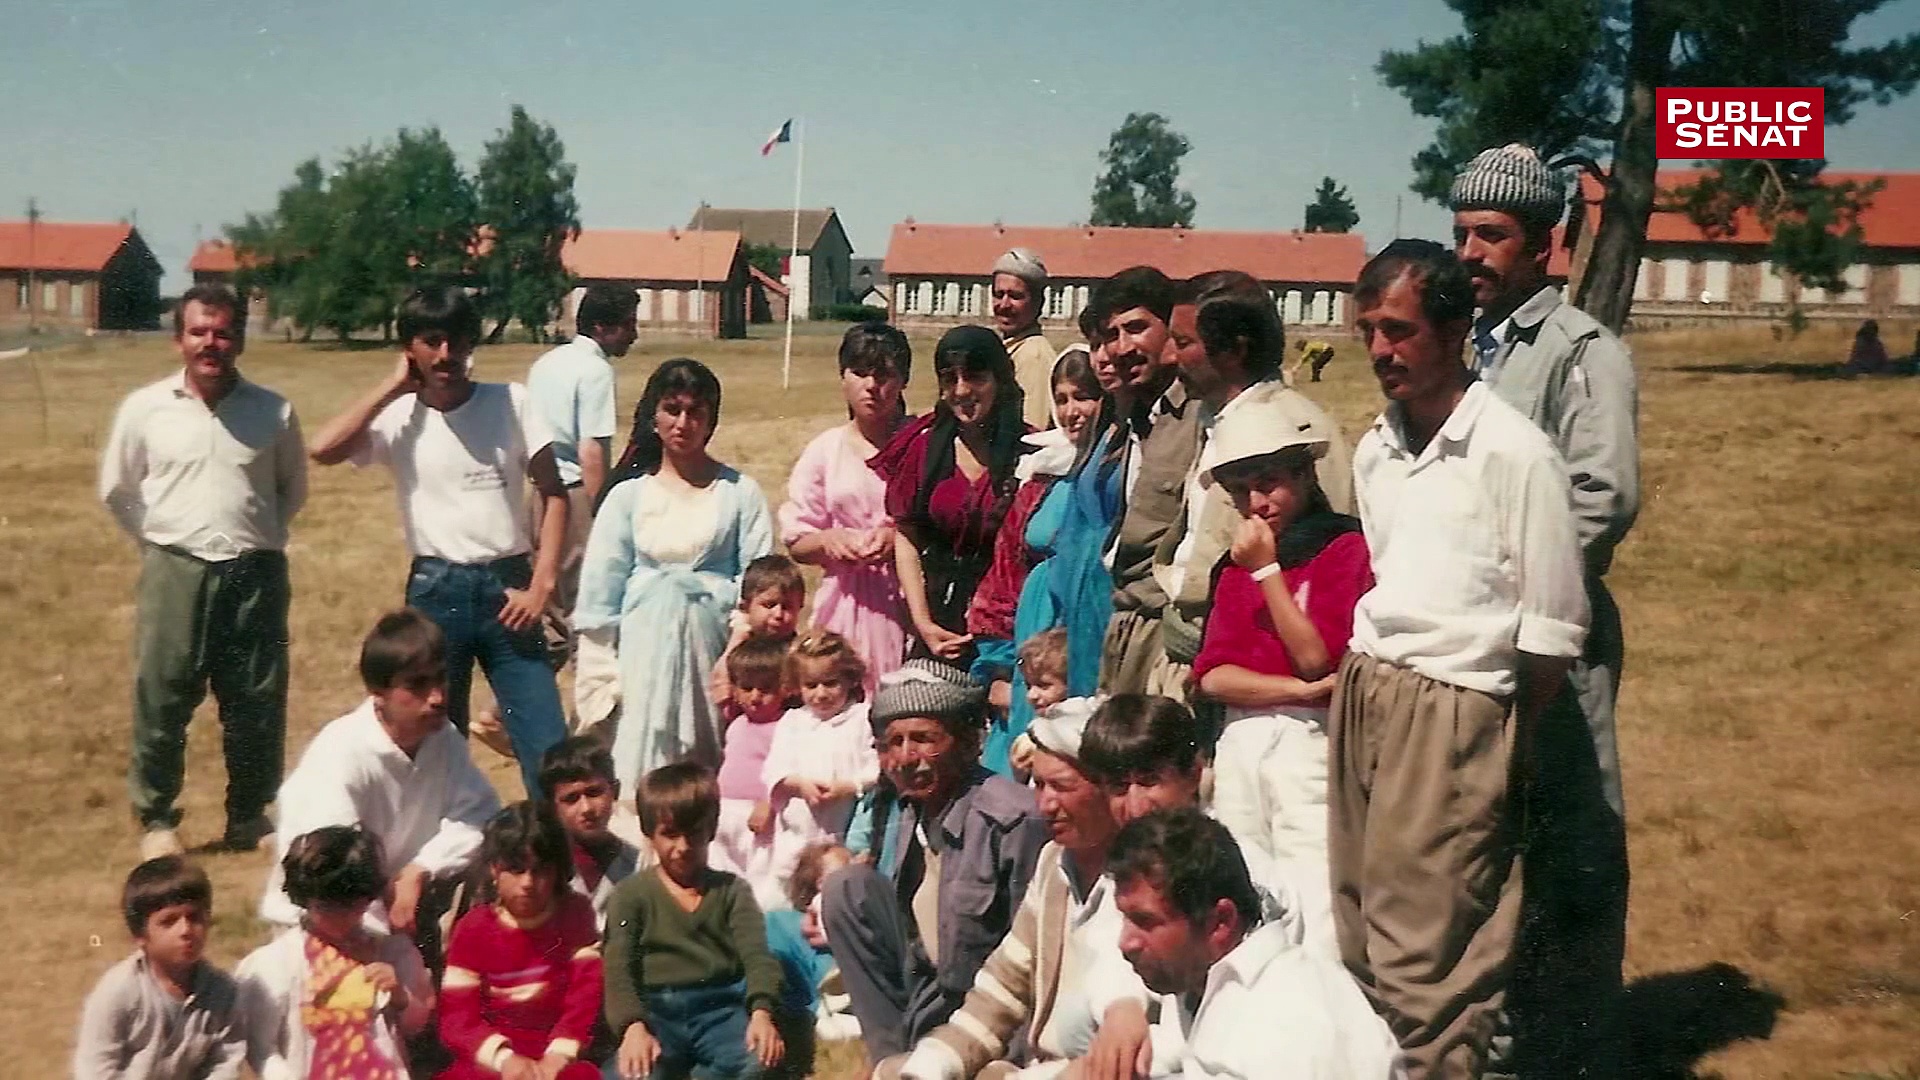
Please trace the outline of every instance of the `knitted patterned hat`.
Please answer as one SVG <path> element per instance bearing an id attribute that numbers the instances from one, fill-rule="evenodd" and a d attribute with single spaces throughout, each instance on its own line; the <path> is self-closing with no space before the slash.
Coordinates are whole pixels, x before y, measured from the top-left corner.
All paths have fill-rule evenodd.
<path id="1" fill-rule="evenodd" d="M 991 274 L 1009 274 L 1037 286 L 1044 286 L 1049 278 L 1045 264 L 1037 253 L 1025 247 L 1016 247 L 1003 254 L 993 265 Z"/>
<path id="2" fill-rule="evenodd" d="M 935 661 L 913 659 L 882 679 L 870 707 L 869 719 L 877 737 L 883 736 L 888 725 L 894 720 L 909 717 L 933 719 L 952 729 L 970 724 L 977 725 L 984 716 L 987 703 L 986 690 L 972 683 L 964 669 Z"/>
<path id="3" fill-rule="evenodd" d="M 1452 210 L 1493 210 L 1508 213 L 1528 223 L 1558 224 L 1565 211 L 1568 195 L 1564 178 L 1546 165 L 1533 148 L 1519 143 L 1484 151 L 1475 157 L 1457 177 L 1450 191 L 1449 202 Z"/>

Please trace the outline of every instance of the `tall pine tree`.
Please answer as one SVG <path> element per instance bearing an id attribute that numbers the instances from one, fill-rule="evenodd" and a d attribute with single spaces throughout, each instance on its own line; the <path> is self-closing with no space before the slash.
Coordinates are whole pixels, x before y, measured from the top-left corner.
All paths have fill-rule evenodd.
<path id="1" fill-rule="evenodd" d="M 1313 201 L 1306 206 L 1304 217 L 1304 232 L 1348 233 L 1357 225 L 1360 219 L 1354 204 L 1344 187 L 1330 177 L 1324 177 L 1315 193 Z"/>
<path id="2" fill-rule="evenodd" d="M 1089 224 L 1099 226 L 1154 227 L 1191 226 L 1196 208 L 1194 196 L 1178 187 L 1180 159 L 1191 149 L 1189 141 L 1171 127 L 1166 117 L 1151 113 L 1130 113 L 1111 137 L 1108 148 L 1100 155 L 1106 170 L 1095 182 Z"/>

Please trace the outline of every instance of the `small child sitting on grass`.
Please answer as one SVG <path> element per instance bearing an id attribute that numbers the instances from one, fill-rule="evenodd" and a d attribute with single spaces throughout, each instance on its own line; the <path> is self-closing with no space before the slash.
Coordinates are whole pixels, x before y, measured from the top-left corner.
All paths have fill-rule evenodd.
<path id="1" fill-rule="evenodd" d="M 820 890 L 824 879 L 854 861 L 850 851 L 838 843 L 824 841 L 809 845 L 801 852 L 788 883 L 789 908 L 766 912 L 769 947 L 781 964 L 783 977 L 783 1007 L 790 1015 L 812 1018 L 815 1032 L 822 1040 L 858 1038 L 858 1022 L 851 1012 L 844 994 L 828 992 L 836 988 L 838 968 L 828 946 L 820 914 Z"/>
<path id="2" fill-rule="evenodd" d="M 650 858 L 611 830 L 611 822 L 618 807 L 619 789 L 610 752 L 596 735 L 573 735 L 547 750 L 538 775 L 553 815 L 566 834 L 572 869 L 571 888 L 589 899 L 595 913 L 597 927 L 604 933 L 606 905 L 616 885 L 650 863 Z"/>
<path id="3" fill-rule="evenodd" d="M 733 651 L 746 641 L 763 639 L 775 641 L 784 647 L 793 640 L 806 597 L 805 582 L 796 563 L 784 555 L 772 554 L 757 558 L 748 564 L 741 575 L 739 608 L 729 616 L 730 639 L 709 678 L 709 697 L 721 709 L 723 720 L 730 719 L 732 709 L 730 675 L 727 662 Z"/>
<path id="4" fill-rule="evenodd" d="M 409 1076 L 403 1042 L 428 1026 L 435 999 L 427 969 L 410 938 L 371 929 L 364 920 L 368 910 L 389 888 L 378 843 L 371 833 L 349 825 L 324 826 L 293 839 L 282 862 L 286 897 L 303 912 L 300 923 L 247 956 L 237 970 L 249 1026 L 248 1062 L 260 1080 L 297 1080 L 312 1076 Z"/>
<path id="5" fill-rule="evenodd" d="M 626 1080 L 685 1076 L 696 1070 L 705 1075 L 756 1080 L 782 1062 L 785 1048 L 772 1016 L 781 996 L 781 968 L 766 947 L 764 916 L 742 879 L 708 866 L 708 852 L 720 814 L 720 797 L 713 772 L 694 762 L 681 762 L 660 767 L 643 778 L 636 807 L 658 863 L 653 871 L 637 874 L 617 887 L 609 905 L 606 947 L 605 1019 L 618 1042 L 617 1073 Z"/>
<path id="6" fill-rule="evenodd" d="M 205 872 L 176 854 L 142 862 L 129 874 L 122 892 L 122 912 L 137 949 L 105 973 L 88 996 L 82 1013 L 72 1063 L 75 1080 L 106 1080 L 130 1077 L 173 1080 L 238 1080 L 245 1055 L 247 1032 L 235 979 L 203 960 L 211 914 L 211 884 Z"/>
<path id="7" fill-rule="evenodd" d="M 1068 635 L 1065 627 L 1055 627 L 1036 634 L 1020 645 L 1016 657 L 1026 688 L 1026 698 L 1035 716 L 1067 698 L 1067 653 Z M 1030 775 L 1034 743 L 1025 730 L 1016 734 L 1009 749 L 1009 760 L 1016 778 L 1024 783 Z"/>
<path id="8" fill-rule="evenodd" d="M 481 857 L 492 884 L 493 903 L 474 908 L 460 919 L 451 936 L 441 991 L 440 1035 L 457 1062 L 439 1074 L 439 1080 L 477 1080 L 498 1075 L 505 1080 L 599 1080 L 600 1068 L 581 1056 L 591 1043 L 601 1003 L 603 974 L 598 932 L 590 900 L 567 887 L 572 864 L 567 837 L 556 821 L 529 801 L 506 807 L 486 825 Z"/>
<path id="9" fill-rule="evenodd" d="M 718 866 L 745 879 L 763 908 L 783 906 L 784 900 L 774 862 L 774 811 L 764 774 L 785 705 L 786 644 L 767 638 L 752 638 L 742 643 L 726 660 L 730 673 L 730 689 L 735 715 L 725 727 L 722 763 L 717 773 L 719 809 L 713 853 Z"/>

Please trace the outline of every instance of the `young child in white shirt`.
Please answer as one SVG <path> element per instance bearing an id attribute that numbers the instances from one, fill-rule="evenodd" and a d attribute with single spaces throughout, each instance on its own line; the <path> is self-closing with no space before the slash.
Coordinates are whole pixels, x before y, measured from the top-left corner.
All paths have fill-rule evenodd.
<path id="1" fill-rule="evenodd" d="M 804 848 L 821 841 L 844 843 L 856 801 L 878 780 L 879 766 L 864 695 L 866 665 L 847 639 L 833 631 L 812 630 L 795 641 L 787 656 L 787 682 L 799 692 L 803 704 L 786 712 L 778 723 L 762 774 L 774 812 L 773 871 L 783 893 Z"/>

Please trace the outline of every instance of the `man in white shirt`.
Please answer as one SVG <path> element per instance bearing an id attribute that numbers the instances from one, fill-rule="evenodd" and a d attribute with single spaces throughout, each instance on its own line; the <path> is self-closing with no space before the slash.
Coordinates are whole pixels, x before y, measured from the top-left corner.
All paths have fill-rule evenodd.
<path id="1" fill-rule="evenodd" d="M 1394 1036 L 1338 962 L 1311 954 L 1284 926 L 1261 922 L 1261 899 L 1230 831 L 1195 808 L 1153 811 L 1126 824 L 1113 841 L 1108 864 L 1122 918 L 1120 950 L 1149 990 L 1164 996 L 1158 1008 L 1174 1015 L 1151 1043 L 1152 1064 L 1136 1071 L 1155 1076 L 1177 1075 L 1184 1080 L 1391 1080 L 1402 1075 Z"/>
<path id="2" fill-rule="evenodd" d="M 1479 1076 L 1485 1063 L 1511 971 L 1522 894 L 1519 862 L 1520 798 L 1531 764 L 1531 739 L 1542 710 L 1564 686 L 1568 666 L 1580 653 L 1589 617 L 1565 467 L 1541 430 L 1475 379 L 1462 360 L 1475 302 L 1469 276 L 1451 251 L 1427 241 L 1399 240 L 1368 262 L 1356 284 L 1357 326 L 1388 404 L 1355 451 L 1355 495 L 1377 581 L 1356 607 L 1352 647 L 1339 672 L 1329 724 L 1329 845 L 1335 920 L 1342 958 L 1400 1039 L 1412 1078 Z"/>
<path id="3" fill-rule="evenodd" d="M 447 721 L 446 638 L 433 622 L 417 611 L 404 609 L 382 616 L 363 643 L 358 667 L 369 697 L 349 713 L 329 723 L 315 736 L 281 789 L 278 846 L 260 909 L 263 920 L 285 926 L 297 924 L 301 914 L 285 893 L 281 863 L 294 839 L 325 826 L 356 826 L 378 840 L 390 884 L 387 896 L 367 911 L 368 925 L 423 939 L 423 952 L 432 958 L 436 908 L 479 855 L 484 824 L 500 809 L 498 795 L 470 759 L 464 738 Z"/>
<path id="4" fill-rule="evenodd" d="M 386 465 L 394 473 L 403 529 L 413 559 L 405 599 L 436 622 L 447 637 L 447 714 L 462 736 L 467 729 L 472 668 L 477 661 L 486 672 L 530 797 L 539 798 L 538 767 L 545 750 L 565 737 L 565 720 L 540 618 L 554 592 L 567 530 L 567 496 L 554 461 L 551 434 L 519 384 L 476 383 L 468 377 L 472 354 L 480 335 L 480 317 L 463 290 L 450 288 L 418 290 L 400 306 L 396 322 L 405 349 L 392 375 L 329 422 L 316 438 L 311 455 L 318 464 Z M 527 500 L 529 480 L 542 500 L 540 542 L 532 542 Z"/>
<path id="5" fill-rule="evenodd" d="M 218 703 L 228 777 L 224 847 L 249 851 L 273 830 L 266 811 L 281 778 L 288 679 L 288 526 L 306 498 L 306 464 L 298 418 L 286 399 L 241 377 L 235 365 L 244 348 L 244 308 L 231 290 L 215 284 L 189 288 L 174 311 L 174 338 L 184 368 L 129 395 L 116 414 L 101 461 L 99 495 L 118 523 L 141 547 L 142 567 L 136 602 L 134 707 L 129 785 L 133 807 L 144 830 L 142 860 L 182 852 L 176 830 L 189 722 L 210 686 Z"/>
<path id="6" fill-rule="evenodd" d="M 611 442 L 618 429 L 615 373 L 611 360 L 625 356 L 637 339 L 637 293 L 631 288 L 599 283 L 586 287 L 575 311 L 575 338 L 543 354 L 528 371 L 527 392 L 553 437 L 552 454 L 568 500 L 567 540 L 560 558 L 556 587 L 548 605 L 549 632 L 565 627 L 576 597 L 580 567 L 595 505 L 605 485 L 611 460 Z"/>

